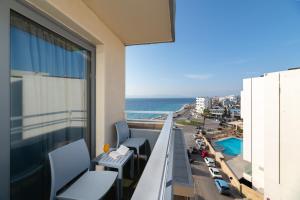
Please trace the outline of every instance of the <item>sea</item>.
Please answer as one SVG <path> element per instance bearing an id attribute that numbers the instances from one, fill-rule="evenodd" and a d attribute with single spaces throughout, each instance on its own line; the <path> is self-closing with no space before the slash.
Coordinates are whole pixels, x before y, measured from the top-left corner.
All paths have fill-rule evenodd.
<path id="1" fill-rule="evenodd" d="M 174 111 L 174 112 L 179 110 L 186 104 L 190 104 L 195 102 L 195 98 L 127 98 L 126 101 L 126 111 L 130 110 L 131 111 Z M 162 115 L 154 114 L 144 114 L 131 113 L 127 114 L 127 119 L 151 119 L 156 118 L 161 116 Z"/>

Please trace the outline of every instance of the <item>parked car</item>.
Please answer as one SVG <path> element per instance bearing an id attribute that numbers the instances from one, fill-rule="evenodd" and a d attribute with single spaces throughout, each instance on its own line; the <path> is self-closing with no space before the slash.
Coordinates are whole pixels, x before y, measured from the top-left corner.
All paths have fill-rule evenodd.
<path id="1" fill-rule="evenodd" d="M 207 166 L 210 167 L 215 167 L 215 160 L 209 157 L 205 157 L 204 160 Z"/>
<path id="2" fill-rule="evenodd" d="M 198 138 L 194 141 L 197 143 L 204 142 L 204 139 L 202 138 Z"/>
<path id="3" fill-rule="evenodd" d="M 218 168 L 213 167 L 209 167 L 209 171 L 212 177 L 212 178 L 216 179 L 214 178 L 222 179 L 222 176 Z"/>
<path id="4" fill-rule="evenodd" d="M 230 195 L 231 194 L 229 184 L 225 181 L 221 179 L 215 179 L 215 184 L 220 194 Z"/>
<path id="5" fill-rule="evenodd" d="M 201 153 L 201 157 L 204 158 L 208 156 L 208 152 L 206 150 L 202 150 Z"/>
<path id="6" fill-rule="evenodd" d="M 200 134 L 196 133 L 197 134 L 193 134 L 193 138 L 196 140 L 197 139 L 201 139 L 202 136 Z"/>

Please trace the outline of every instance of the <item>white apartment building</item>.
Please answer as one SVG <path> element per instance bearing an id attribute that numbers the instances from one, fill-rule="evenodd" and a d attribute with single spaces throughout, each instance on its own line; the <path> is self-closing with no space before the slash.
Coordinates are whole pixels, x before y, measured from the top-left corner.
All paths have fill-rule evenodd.
<path id="1" fill-rule="evenodd" d="M 243 127 L 244 131 L 243 152 L 243 159 L 250 162 L 252 166 L 252 173 L 250 180 L 254 188 L 264 193 L 265 199 L 276 200 L 300 200 L 300 171 L 300 158 L 299 147 L 300 143 L 299 124 L 299 117 L 300 109 L 299 105 L 300 99 L 300 69 L 291 70 L 266 74 L 262 77 L 243 79 L 243 90 L 241 93 L 241 116 L 244 121 Z"/>
<path id="2" fill-rule="evenodd" d="M 222 101 L 222 106 L 225 107 L 230 107 L 232 104 L 232 102 L 228 99 L 227 98 Z"/>
<path id="3" fill-rule="evenodd" d="M 238 101 L 238 96 L 234 95 L 229 95 L 228 97 L 227 95 L 227 100 L 228 98 L 230 102 L 237 103 Z"/>
<path id="4" fill-rule="evenodd" d="M 210 109 L 210 114 L 215 117 L 219 117 L 218 118 L 222 116 L 224 113 L 225 109 L 221 107 L 217 106 L 214 107 Z"/>
<path id="5" fill-rule="evenodd" d="M 201 113 L 199 114 L 203 113 L 204 109 L 208 109 L 211 108 L 211 101 L 209 97 L 197 97 L 196 100 L 196 109 L 197 113 Z"/>
<path id="6" fill-rule="evenodd" d="M 218 100 L 223 106 L 223 107 L 227 107 L 231 105 L 237 104 L 239 100 L 239 97 L 235 95 L 229 95 L 227 96 L 219 97 Z"/>

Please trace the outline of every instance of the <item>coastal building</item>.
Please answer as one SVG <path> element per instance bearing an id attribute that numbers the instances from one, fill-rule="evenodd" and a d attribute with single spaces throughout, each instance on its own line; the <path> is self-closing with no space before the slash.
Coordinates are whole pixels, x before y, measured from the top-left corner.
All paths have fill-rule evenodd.
<path id="1" fill-rule="evenodd" d="M 52 150 L 83 138 L 86 140 L 91 159 L 103 152 L 102 148 L 105 143 L 115 146 L 116 138 L 114 123 L 120 120 L 125 120 L 124 106 L 125 102 L 125 46 L 166 42 L 171 42 L 175 41 L 174 23 L 175 1 L 171 0 L 129 2 L 125 1 L 65 0 L 26 0 L 22 1 L 14 0 L 1 0 L 0 13 L 0 79 L 1 85 L 0 122 L 1 126 L 0 143 L 0 200 L 13 199 L 49 199 L 50 187 L 50 174 L 48 154 Z M 170 156 L 173 151 L 170 146 L 172 127 L 172 114 L 169 114 L 167 120 L 158 126 L 164 127 L 154 137 L 157 142 L 152 144 L 153 150 L 146 167 L 134 193 L 133 199 L 156 199 L 152 196 L 173 195 L 171 187 L 165 187 L 167 180 L 172 171 L 166 166 L 173 161 Z"/>
<path id="2" fill-rule="evenodd" d="M 222 105 L 224 107 L 230 107 L 235 105 L 239 103 L 239 96 L 235 95 L 229 95 L 227 96 L 219 97 L 219 101 Z"/>
<path id="3" fill-rule="evenodd" d="M 236 108 L 231 108 L 229 109 L 231 117 L 234 118 L 240 118 L 241 114 L 240 113 L 240 109 Z"/>
<path id="4" fill-rule="evenodd" d="M 300 109 L 299 105 L 300 97 L 300 69 L 296 69 L 265 74 L 261 77 L 243 79 L 243 89 L 241 93 L 241 116 L 243 119 L 243 159 L 251 163 L 250 170 L 243 176 L 251 182 L 253 187 L 264 194 L 265 199 L 276 200 L 299 200 L 300 175 L 299 172 L 300 165 L 299 142 L 300 138 L 299 129 L 299 115 Z"/>
<path id="5" fill-rule="evenodd" d="M 212 104 L 212 106 L 215 106 L 219 104 L 220 102 L 219 101 L 219 97 L 216 96 L 211 98 Z"/>
<path id="6" fill-rule="evenodd" d="M 214 106 L 216 107 L 211 107 L 213 108 L 209 109 L 211 115 L 218 118 L 222 117 L 222 116 L 224 113 L 225 109 L 219 106 Z"/>
<path id="7" fill-rule="evenodd" d="M 234 104 L 237 104 L 238 103 L 238 99 L 239 99 L 237 95 L 230 95 L 226 97 L 228 98 L 227 99 Z"/>
<path id="8" fill-rule="evenodd" d="M 222 106 L 227 108 L 231 106 L 232 104 L 232 102 L 228 99 L 227 98 L 222 101 Z"/>
<path id="9" fill-rule="evenodd" d="M 197 97 L 196 100 L 196 111 L 200 114 L 202 114 L 205 109 L 207 109 L 211 108 L 211 99 L 208 97 Z"/>

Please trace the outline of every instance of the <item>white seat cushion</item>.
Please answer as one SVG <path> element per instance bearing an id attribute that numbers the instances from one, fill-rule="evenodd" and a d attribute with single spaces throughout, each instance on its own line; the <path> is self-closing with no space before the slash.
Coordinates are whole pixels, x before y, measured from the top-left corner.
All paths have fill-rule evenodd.
<path id="1" fill-rule="evenodd" d="M 107 171 L 89 171 L 84 174 L 74 183 L 67 189 L 63 192 L 61 194 L 57 195 L 57 199 L 61 199 L 66 200 L 66 199 L 79 200 L 97 200 L 103 197 L 109 190 L 114 183 L 116 179 L 118 174 L 117 172 Z"/>

